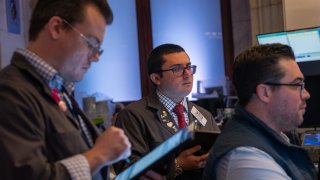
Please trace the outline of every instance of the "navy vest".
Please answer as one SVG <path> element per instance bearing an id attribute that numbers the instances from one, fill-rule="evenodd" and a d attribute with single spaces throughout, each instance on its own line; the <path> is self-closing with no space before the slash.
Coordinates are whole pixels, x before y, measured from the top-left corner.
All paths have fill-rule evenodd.
<path id="1" fill-rule="evenodd" d="M 307 153 L 307 151 L 300 147 L 295 145 L 289 144 L 276 132 L 271 129 L 265 124 L 250 113 L 239 107 L 237 107 L 236 112 L 232 119 L 227 122 L 224 127 L 216 142 L 210 151 L 210 153 L 204 172 L 204 179 L 216 179 L 215 171 L 217 162 L 226 154 L 230 151 L 241 146 L 249 146 L 257 148 L 267 153 L 282 167 L 289 177 L 290 177 L 294 180 L 310 180 L 317 179 L 317 175 L 316 170 Z"/>

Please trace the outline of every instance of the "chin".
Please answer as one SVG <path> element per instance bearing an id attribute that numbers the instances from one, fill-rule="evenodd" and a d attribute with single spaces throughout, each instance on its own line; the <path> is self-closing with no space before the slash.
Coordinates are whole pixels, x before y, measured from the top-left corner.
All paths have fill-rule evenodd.
<path id="1" fill-rule="evenodd" d="M 184 98 L 185 97 L 189 95 L 191 91 L 185 91 L 181 92 L 181 96 L 182 94 Z"/>
<path id="2" fill-rule="evenodd" d="M 74 82 L 78 82 L 82 80 L 84 76 L 82 75 L 80 76 L 76 76 L 73 81 Z"/>

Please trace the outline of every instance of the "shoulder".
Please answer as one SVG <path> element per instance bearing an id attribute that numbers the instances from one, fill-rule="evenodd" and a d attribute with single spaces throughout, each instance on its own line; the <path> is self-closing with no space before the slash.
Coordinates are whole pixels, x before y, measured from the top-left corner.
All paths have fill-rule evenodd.
<path id="1" fill-rule="evenodd" d="M 148 105 L 149 102 L 147 97 L 145 97 L 139 100 L 129 104 L 123 109 L 120 111 L 117 117 L 116 121 L 119 126 L 127 126 L 128 124 L 132 125 L 137 124 L 143 124 L 150 120 L 150 119 L 154 118 L 155 114 L 156 114 L 156 110 L 155 110 Z M 122 125 L 118 124 L 121 123 Z"/>
<path id="2" fill-rule="evenodd" d="M 125 110 L 132 112 L 139 112 L 144 113 L 150 111 L 154 112 L 155 111 L 159 110 L 161 108 L 161 104 L 159 100 L 155 95 L 154 93 L 153 93 L 149 95 L 144 97 L 141 99 L 131 103 L 126 106 Z"/>
<path id="3" fill-rule="evenodd" d="M 148 112 L 147 102 L 145 98 L 143 98 L 139 100 L 131 103 L 129 104 L 123 109 L 118 113 L 120 114 L 124 113 L 129 114 L 142 114 L 146 113 L 147 110 Z"/>
<path id="4" fill-rule="evenodd" d="M 1 87 L 3 86 L 8 88 L 12 87 L 16 89 L 18 91 L 28 90 L 28 88 L 33 88 L 38 86 L 42 86 L 43 84 L 42 80 L 39 75 L 32 66 L 25 58 L 25 57 L 17 53 L 16 52 L 13 56 L 12 60 L 10 65 L 6 66 L 3 70 L 0 71 L 0 81 Z M 35 89 L 31 89 L 32 92 Z"/>
<path id="5" fill-rule="evenodd" d="M 142 98 L 142 99 L 132 102 L 125 107 L 125 109 L 134 110 L 141 108 L 146 106 L 147 103 L 146 98 Z"/>
<path id="6" fill-rule="evenodd" d="M 0 88 L 1 94 L 0 92 L 1 99 L 8 99 L 12 98 L 15 99 L 19 99 L 19 101 L 21 101 L 25 98 L 22 97 L 27 97 L 31 98 L 28 100 L 33 101 L 33 97 L 31 96 L 36 93 L 38 88 L 35 84 L 36 82 L 31 81 L 29 76 L 21 73 L 19 70 L 14 70 L 15 68 L 10 66 L 5 69 L 0 74 Z"/>
<path id="7" fill-rule="evenodd" d="M 267 179 L 290 179 L 285 172 L 276 162 L 270 155 L 263 151 L 257 148 L 253 147 L 246 146 L 242 146 L 234 149 L 229 152 L 224 156 L 220 159 L 217 165 L 216 173 L 220 179 L 226 178 L 229 179 L 241 179 L 246 179 L 254 177 L 263 177 Z"/>

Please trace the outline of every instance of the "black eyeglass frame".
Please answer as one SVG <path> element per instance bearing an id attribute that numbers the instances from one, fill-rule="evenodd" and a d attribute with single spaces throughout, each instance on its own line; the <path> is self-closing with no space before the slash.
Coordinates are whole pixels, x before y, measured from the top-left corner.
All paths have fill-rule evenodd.
<path id="1" fill-rule="evenodd" d="M 301 90 L 300 88 L 300 95 L 302 98 L 305 88 L 305 82 L 291 83 L 279 83 L 269 82 L 265 82 L 267 83 L 262 83 L 264 84 L 274 86 L 293 86 L 291 87 L 295 86 L 298 87 L 296 86 L 300 86 Z"/>
<path id="2" fill-rule="evenodd" d="M 173 67 L 169 69 L 159 70 L 159 72 L 173 71 L 172 72 L 173 74 L 179 77 L 180 76 L 184 75 L 186 70 L 186 69 L 190 70 L 190 71 L 193 76 L 196 72 L 196 70 L 197 66 L 195 65 L 187 65 L 186 67 L 178 66 Z"/>
<path id="3" fill-rule="evenodd" d="M 71 29 L 78 33 L 81 38 L 86 42 L 88 47 L 90 50 L 89 57 L 90 57 L 98 53 L 99 56 L 101 56 L 104 51 L 101 47 L 100 43 L 94 44 L 89 40 L 89 37 L 88 37 L 82 33 L 78 30 L 66 20 L 62 18 L 61 18 L 64 23 L 68 25 Z"/>

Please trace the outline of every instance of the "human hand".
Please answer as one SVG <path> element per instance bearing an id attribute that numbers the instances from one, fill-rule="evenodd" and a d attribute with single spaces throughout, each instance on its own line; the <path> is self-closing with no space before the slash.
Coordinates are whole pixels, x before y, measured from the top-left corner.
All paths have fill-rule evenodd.
<path id="1" fill-rule="evenodd" d="M 100 166 L 113 164 L 114 163 L 118 161 L 126 158 L 130 156 L 131 154 L 131 145 L 127 137 L 124 133 L 122 129 L 112 126 L 108 128 L 97 138 L 97 139 L 93 147 L 88 151 L 82 154 L 87 158 L 87 159 L 89 163 L 91 171 L 91 172 L 95 172 Z"/>
<path id="2" fill-rule="evenodd" d="M 192 170 L 197 169 L 204 168 L 206 161 L 208 157 L 209 153 L 208 153 L 198 156 L 193 155 L 193 154 L 201 149 L 201 145 L 197 145 L 186 150 L 182 151 L 176 159 L 176 161 L 183 170 Z"/>

